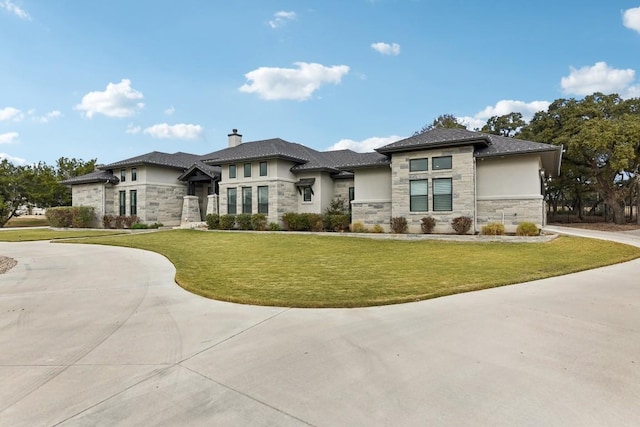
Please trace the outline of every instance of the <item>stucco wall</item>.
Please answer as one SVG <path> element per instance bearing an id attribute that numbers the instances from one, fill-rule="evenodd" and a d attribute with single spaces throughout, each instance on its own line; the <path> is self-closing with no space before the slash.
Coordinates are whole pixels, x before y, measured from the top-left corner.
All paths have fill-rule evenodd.
<path id="1" fill-rule="evenodd" d="M 498 197 L 515 198 L 537 196 L 541 194 L 541 184 L 539 171 L 541 167 L 539 155 L 533 156 L 524 156 L 497 158 L 492 158 L 478 159 L 476 164 L 477 174 L 477 197 L 480 199 L 484 197 Z"/>
<path id="2" fill-rule="evenodd" d="M 435 232 L 449 233 L 453 231 L 450 225 L 452 219 L 459 216 L 468 216 L 473 218 L 475 214 L 475 180 L 473 147 L 469 146 L 427 150 L 421 150 L 408 153 L 401 153 L 393 154 L 391 165 L 392 217 L 404 216 L 407 220 L 410 233 L 421 233 L 420 220 L 426 216 L 432 216 L 436 221 Z M 432 182 L 433 178 L 452 178 L 452 211 L 433 211 L 433 189 Z M 419 212 L 410 212 L 410 179 L 429 179 L 428 204 L 429 211 Z M 452 156 L 452 170 L 432 170 L 432 157 L 440 157 L 443 156 Z M 429 170 L 422 172 L 409 172 L 409 160 L 427 157 L 429 161 Z M 356 199 L 358 190 L 356 187 Z"/>

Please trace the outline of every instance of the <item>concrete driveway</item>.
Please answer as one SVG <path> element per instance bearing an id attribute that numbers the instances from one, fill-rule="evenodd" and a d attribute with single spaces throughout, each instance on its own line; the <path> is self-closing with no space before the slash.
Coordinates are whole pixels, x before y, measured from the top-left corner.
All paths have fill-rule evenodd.
<path id="1" fill-rule="evenodd" d="M 408 304 L 362 309 L 292 309 L 245 306 L 212 301 L 187 293 L 173 283 L 174 268 L 164 257 L 153 253 L 123 248 L 39 243 L 0 243 L 0 253 L 18 259 L 18 266 L 0 277 L 0 426 L 117 425 L 385 426 L 433 425 L 460 426 L 640 426 L 640 260 L 557 278 Z M 640 245 L 640 235 L 622 233 L 601 235 Z"/>

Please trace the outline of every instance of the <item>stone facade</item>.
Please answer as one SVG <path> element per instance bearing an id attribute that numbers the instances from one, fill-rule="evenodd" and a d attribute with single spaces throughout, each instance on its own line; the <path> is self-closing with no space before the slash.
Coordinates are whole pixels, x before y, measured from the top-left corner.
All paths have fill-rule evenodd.
<path id="1" fill-rule="evenodd" d="M 181 220 L 181 224 L 193 222 L 202 222 L 199 200 L 198 196 L 190 196 L 188 195 L 183 197 L 183 202 Z"/>
<path id="2" fill-rule="evenodd" d="M 391 202 L 360 202 L 354 201 L 352 204 L 352 222 L 359 222 L 366 226 L 369 229 L 376 224 L 382 226 L 384 230 L 388 232 L 390 230 L 389 226 L 392 213 L 392 207 Z"/>
<path id="3" fill-rule="evenodd" d="M 545 223 L 545 203 L 543 197 L 541 196 L 535 198 L 521 198 L 517 199 L 511 198 L 480 199 L 477 201 L 478 211 L 477 221 L 479 231 L 482 226 L 492 222 L 498 222 L 504 224 L 506 232 L 515 232 L 519 223 L 524 222 L 534 222 L 540 229 Z"/>
<path id="4" fill-rule="evenodd" d="M 140 185 L 130 189 L 137 189 L 137 215 L 143 223 L 161 223 L 167 226 L 175 226 L 181 224 L 181 218 L 183 198 L 186 194 L 186 186 L 154 185 L 149 184 L 145 185 Z M 114 213 L 118 215 L 118 192 L 115 190 L 115 206 Z"/>
<path id="5" fill-rule="evenodd" d="M 205 217 L 206 219 L 206 215 L 213 214 L 219 214 L 219 196 L 216 194 L 211 194 L 207 196 L 207 203 Z"/>
<path id="6" fill-rule="evenodd" d="M 436 226 L 434 230 L 437 233 L 449 233 L 453 231 L 450 224 L 452 219 L 459 216 L 468 216 L 473 218 L 475 214 L 475 166 L 472 146 L 463 146 L 438 149 L 422 150 L 406 153 L 393 153 L 391 166 L 392 180 L 392 217 L 406 217 L 410 233 L 421 233 L 421 219 L 426 216 L 432 216 L 436 221 Z M 433 187 L 432 183 L 434 178 L 452 178 L 452 211 L 433 211 Z M 428 197 L 428 210 L 421 212 L 410 212 L 410 180 L 427 179 L 429 184 Z M 433 170 L 432 165 L 433 157 L 452 156 L 452 169 Z M 409 168 L 410 160 L 427 158 L 429 166 L 427 171 L 415 172 L 410 172 Z M 470 232 L 474 232 L 473 227 Z"/>
<path id="7" fill-rule="evenodd" d="M 334 182 L 334 197 L 339 197 L 344 200 L 349 200 L 349 188 L 354 187 L 354 178 L 348 179 L 336 179 Z"/>
<path id="8" fill-rule="evenodd" d="M 111 184 L 97 183 L 76 185 L 72 186 L 72 194 L 73 206 L 85 206 L 94 208 L 95 216 L 92 227 L 102 227 L 102 218 L 108 210 L 107 209 L 109 206 L 105 203 L 107 199 L 106 196 L 113 192 Z M 112 202 L 108 204 L 112 206 Z"/>

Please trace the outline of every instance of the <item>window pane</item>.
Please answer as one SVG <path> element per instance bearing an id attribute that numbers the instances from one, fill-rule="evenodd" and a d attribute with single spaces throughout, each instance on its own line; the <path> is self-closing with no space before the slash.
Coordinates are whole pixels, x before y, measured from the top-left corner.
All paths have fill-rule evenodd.
<path id="1" fill-rule="evenodd" d="M 434 211 L 452 211 L 452 178 L 444 178 L 442 179 L 433 179 L 433 195 Z"/>
<path id="2" fill-rule="evenodd" d="M 268 200 L 269 202 L 268 186 L 259 186 L 258 189 L 258 211 L 259 213 L 268 214 Z"/>
<path id="3" fill-rule="evenodd" d="M 428 180 L 414 180 L 410 182 L 410 211 L 428 211 Z"/>
<path id="4" fill-rule="evenodd" d="M 415 171 L 427 171 L 428 169 L 428 160 L 427 158 L 424 158 L 420 159 L 411 159 L 410 162 L 410 171 L 414 172 Z"/>
<path id="5" fill-rule="evenodd" d="M 251 163 L 245 163 L 244 166 L 244 177 L 251 177 L 251 171 L 252 167 Z"/>
<path id="6" fill-rule="evenodd" d="M 227 189 L 227 213 L 230 214 L 236 214 L 237 212 L 237 192 L 236 188 L 231 188 Z"/>
<path id="7" fill-rule="evenodd" d="M 232 179 L 236 178 L 236 165 L 229 165 L 229 178 Z"/>
<path id="8" fill-rule="evenodd" d="M 131 171 L 131 179 L 132 181 L 136 181 L 137 179 L 137 168 L 132 168 Z"/>
<path id="9" fill-rule="evenodd" d="M 243 187 L 242 190 L 242 213 L 246 213 L 251 214 L 252 212 L 252 191 L 251 187 Z"/>
<path id="10" fill-rule="evenodd" d="M 125 169 L 121 169 L 120 174 L 120 180 L 121 182 L 125 182 L 126 180 L 126 171 Z"/>
<path id="11" fill-rule="evenodd" d="M 443 157 L 434 157 L 432 160 L 432 166 L 433 170 L 450 169 L 452 169 L 452 157 L 450 156 L 445 156 Z"/>
<path id="12" fill-rule="evenodd" d="M 131 190 L 130 193 L 130 215 L 137 215 L 137 191 L 135 190 Z"/>
<path id="13" fill-rule="evenodd" d="M 309 202 L 312 200 L 312 196 L 311 187 L 304 187 L 304 194 L 303 201 L 308 202 Z"/>
<path id="14" fill-rule="evenodd" d="M 126 215 L 126 195 L 125 191 L 119 191 L 119 215 L 123 216 Z"/>
<path id="15" fill-rule="evenodd" d="M 260 176 L 267 176 L 267 162 L 260 162 L 259 166 L 260 168 Z"/>

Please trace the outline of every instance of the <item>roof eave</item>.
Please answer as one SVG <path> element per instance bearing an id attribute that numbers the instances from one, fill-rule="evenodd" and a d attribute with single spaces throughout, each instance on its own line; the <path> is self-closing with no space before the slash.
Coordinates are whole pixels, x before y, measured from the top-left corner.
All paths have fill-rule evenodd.
<path id="1" fill-rule="evenodd" d="M 428 142 L 403 146 L 385 148 L 383 147 L 376 149 L 377 152 L 383 154 L 422 150 L 425 149 L 430 149 L 448 147 L 453 147 L 469 145 L 474 145 L 481 143 L 486 146 L 490 146 L 490 141 L 486 138 L 475 138 L 471 139 L 435 142 Z"/>

